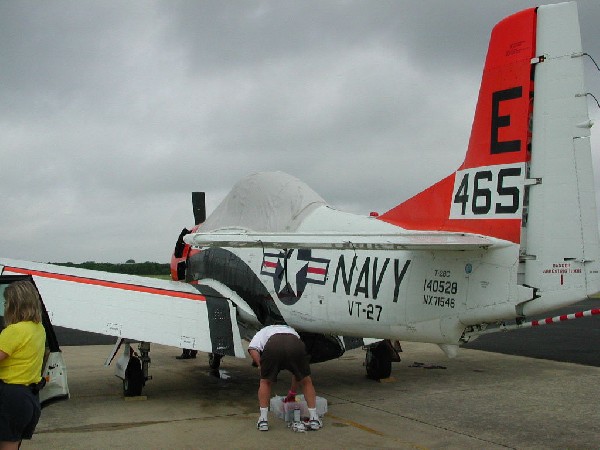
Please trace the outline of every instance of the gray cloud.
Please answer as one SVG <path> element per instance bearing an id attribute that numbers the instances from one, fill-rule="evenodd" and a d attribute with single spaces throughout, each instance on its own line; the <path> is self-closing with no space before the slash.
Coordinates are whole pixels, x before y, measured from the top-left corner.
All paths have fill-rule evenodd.
<path id="1" fill-rule="evenodd" d="M 332 205 L 355 212 L 384 211 L 452 172 L 461 163 L 468 140 L 489 34 L 496 21 L 533 3 L 524 0 L 496 1 L 267 1 L 227 2 L 215 1 L 74 1 L 0 1 L 0 187 L 0 256 L 41 261 L 123 261 L 127 259 L 167 261 L 180 228 L 192 225 L 190 191 L 206 190 L 209 211 L 215 207 L 237 180 L 249 173 L 262 170 L 284 170 L 305 181 Z M 584 47 L 600 60 L 599 35 L 600 3 L 579 1 Z M 599 75 L 589 63 L 590 90 L 599 92 Z M 592 107 L 591 116 L 597 119 L 600 112 Z"/>

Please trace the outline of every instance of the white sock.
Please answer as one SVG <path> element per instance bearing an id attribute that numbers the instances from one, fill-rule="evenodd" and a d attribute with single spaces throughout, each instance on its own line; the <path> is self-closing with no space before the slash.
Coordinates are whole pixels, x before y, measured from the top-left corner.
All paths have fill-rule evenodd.
<path id="1" fill-rule="evenodd" d="M 267 421 L 268 419 L 268 407 L 262 408 L 264 407 L 260 407 L 260 420 L 263 420 Z"/>
<path id="2" fill-rule="evenodd" d="M 308 408 L 309 414 L 309 420 L 318 420 L 319 418 L 318 414 L 317 413 L 316 408 Z"/>

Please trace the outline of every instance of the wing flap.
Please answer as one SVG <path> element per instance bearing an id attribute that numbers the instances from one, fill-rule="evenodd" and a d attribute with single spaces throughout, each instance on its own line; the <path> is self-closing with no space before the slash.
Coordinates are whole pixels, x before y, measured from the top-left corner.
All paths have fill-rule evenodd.
<path id="1" fill-rule="evenodd" d="M 373 234 L 369 233 L 359 234 L 327 233 L 258 233 L 247 230 L 240 229 L 202 233 L 190 233 L 184 237 L 184 242 L 197 247 L 268 248 L 330 249 L 351 250 L 446 250 L 450 251 L 484 249 L 494 245 L 498 245 L 499 241 L 478 235 L 462 233 L 424 232 L 405 234 Z"/>
<path id="2" fill-rule="evenodd" d="M 0 259 L 1 274 L 27 274 L 32 276 L 48 311 L 52 323 L 56 325 L 131 339 L 245 358 L 233 303 L 228 299 L 214 295 L 203 295 L 200 288 L 181 282 L 63 267 L 55 265 Z"/>

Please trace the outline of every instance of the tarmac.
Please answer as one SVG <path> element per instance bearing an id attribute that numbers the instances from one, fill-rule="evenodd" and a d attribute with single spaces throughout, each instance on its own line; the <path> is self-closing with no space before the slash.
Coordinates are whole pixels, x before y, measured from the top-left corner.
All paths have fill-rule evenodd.
<path id="1" fill-rule="evenodd" d="M 99 449 L 108 448 L 183 449 L 269 449 L 316 448 L 341 449 L 385 448 L 404 449 L 585 449 L 598 448 L 600 441 L 600 410 L 595 389 L 600 376 L 600 368 L 461 348 L 457 359 L 448 359 L 436 345 L 404 342 L 401 362 L 393 364 L 392 378 L 379 382 L 367 379 L 363 365 L 364 351 L 358 349 L 349 352 L 339 359 L 311 366 L 317 394 L 328 401 L 328 411 L 324 417 L 324 426 L 320 431 L 294 432 L 280 419 L 270 414 L 268 433 L 256 431 L 258 373 L 248 359 L 225 358 L 221 364 L 222 379 L 209 375 L 208 356 L 200 352 L 197 359 L 176 360 L 179 348 L 152 345 L 150 373 L 152 377 L 140 398 L 123 398 L 121 380 L 114 376 L 113 368 L 102 366 L 112 347 L 107 345 L 62 347 L 67 365 L 71 398 L 45 407 L 33 439 L 23 443 L 22 449 Z M 290 376 L 283 371 L 272 395 L 286 395 Z"/>

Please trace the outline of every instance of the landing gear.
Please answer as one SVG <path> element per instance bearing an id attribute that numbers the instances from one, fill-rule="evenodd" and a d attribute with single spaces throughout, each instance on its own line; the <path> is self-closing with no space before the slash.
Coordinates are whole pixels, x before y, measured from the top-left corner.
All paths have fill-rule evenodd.
<path id="1" fill-rule="evenodd" d="M 365 348 L 366 350 L 365 365 L 368 378 L 377 380 L 389 378 L 391 374 L 391 363 L 394 361 L 400 361 L 398 351 L 401 351 L 399 344 L 395 342 L 394 344 L 389 340 L 384 340 Z"/>
<path id="2" fill-rule="evenodd" d="M 146 381 L 152 378 L 148 373 L 149 364 L 151 360 L 149 356 L 150 346 L 150 342 L 140 342 L 138 348 L 139 352 L 139 356 L 134 352 L 129 343 L 126 344 L 126 352 L 129 347 L 129 357 L 123 378 L 123 388 L 124 396 L 129 397 L 140 396 Z"/>
<path id="3" fill-rule="evenodd" d="M 209 353 L 209 360 L 210 374 L 212 375 L 220 378 L 220 375 L 219 370 L 221 361 L 224 355 L 222 355 L 214 353 Z"/>
<path id="4" fill-rule="evenodd" d="M 123 392 L 125 397 L 140 396 L 145 382 L 143 375 L 141 360 L 136 356 L 131 356 L 127 365 L 125 372 L 125 376 L 123 380 Z"/>
<path id="5" fill-rule="evenodd" d="M 197 356 L 197 350 L 195 350 L 183 348 L 182 353 L 181 355 L 175 357 L 179 360 L 190 359 L 195 359 Z"/>

